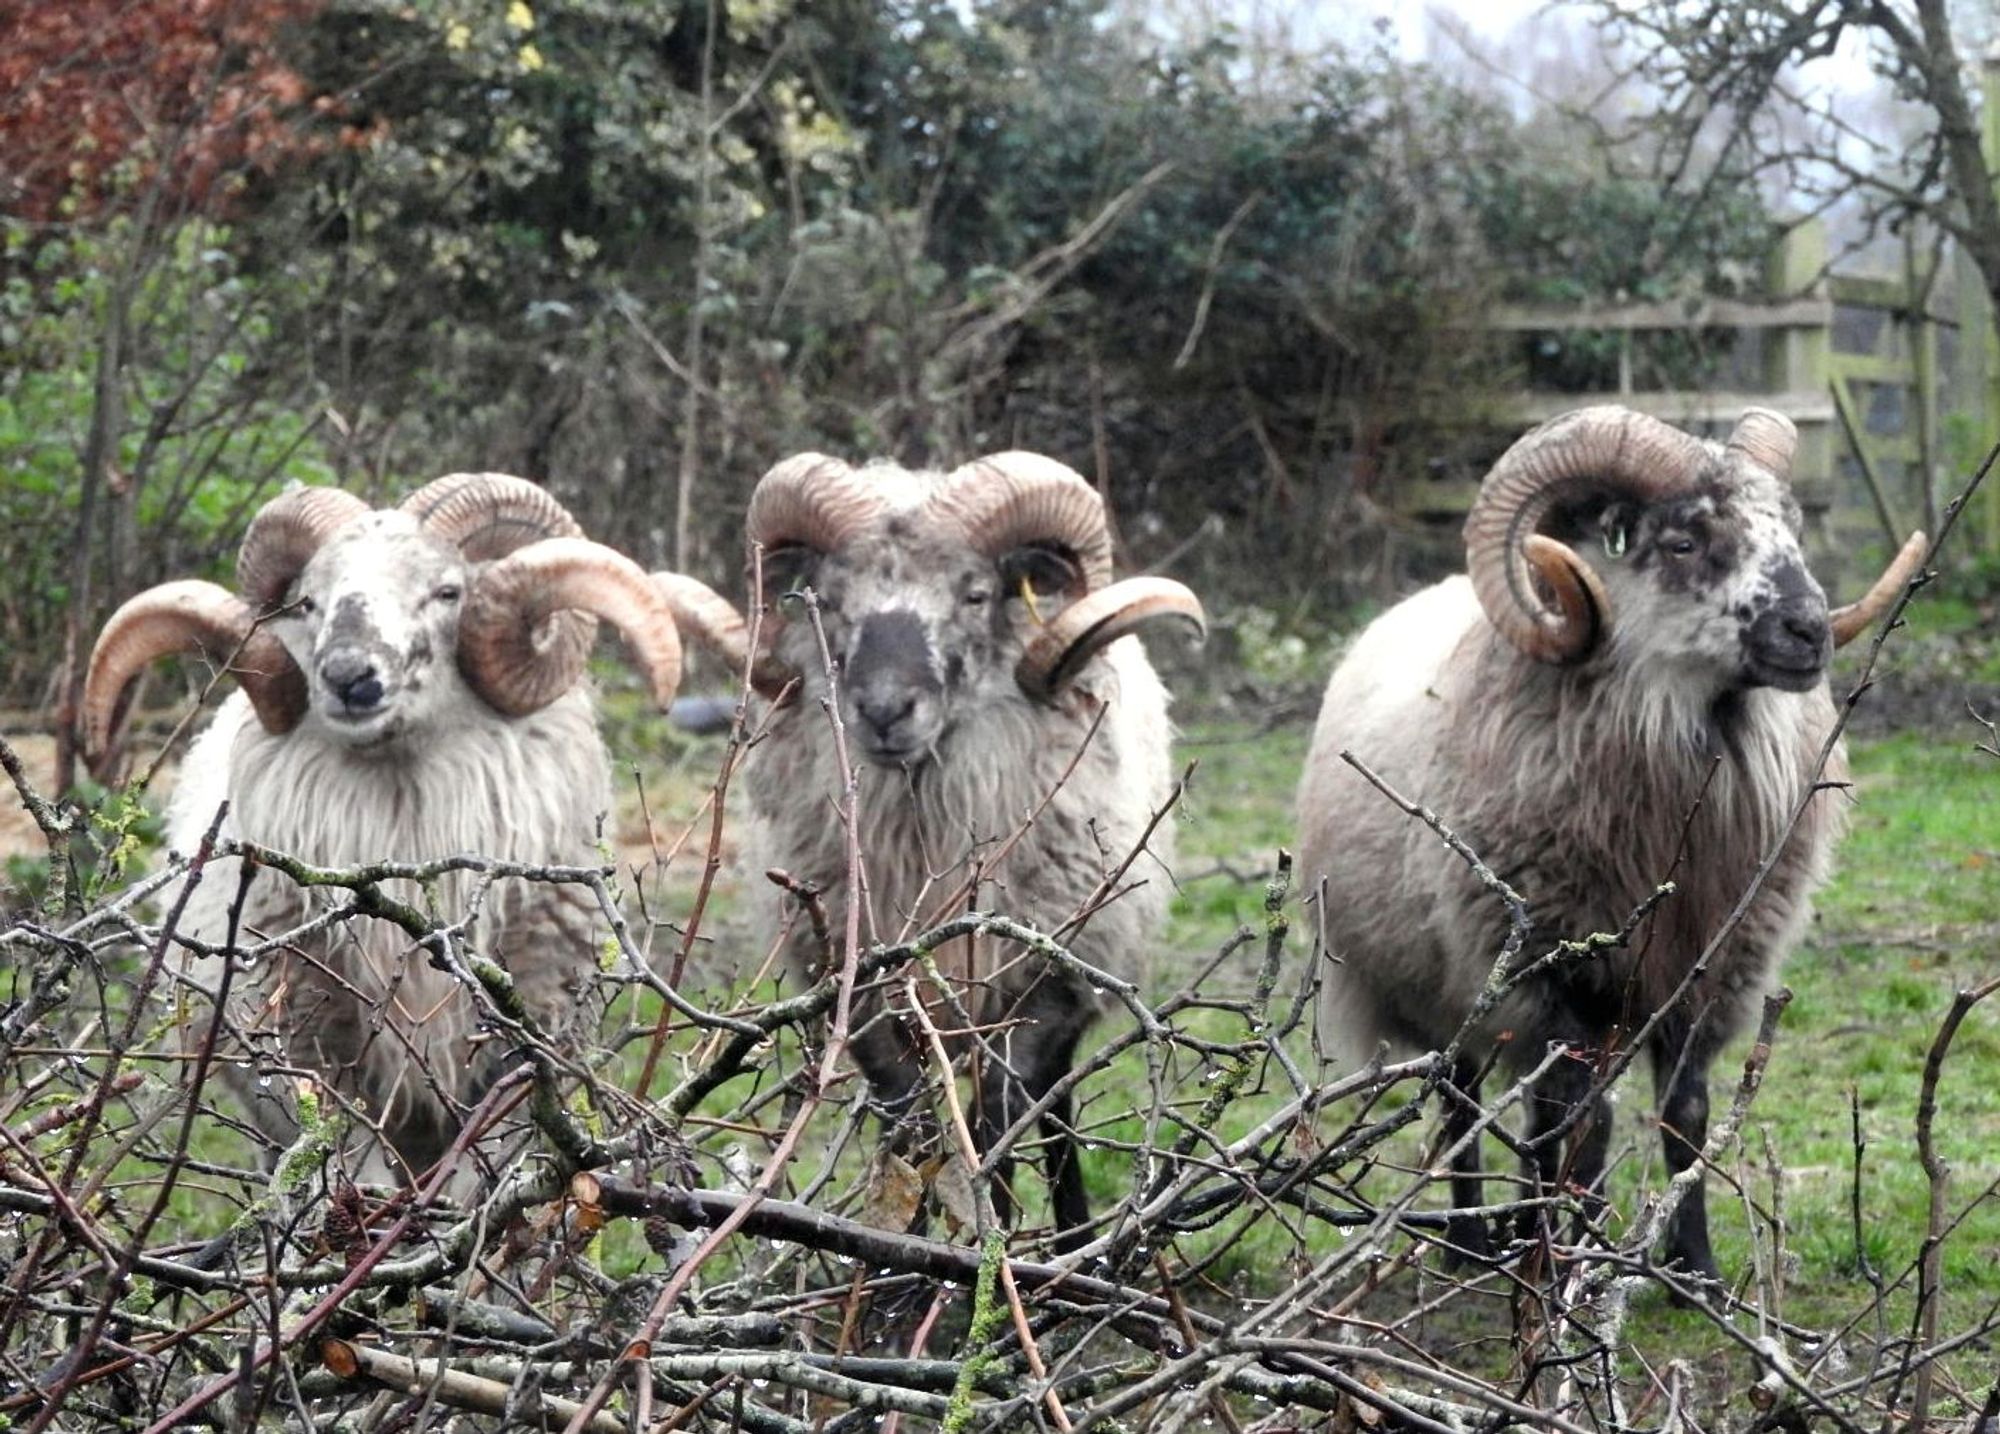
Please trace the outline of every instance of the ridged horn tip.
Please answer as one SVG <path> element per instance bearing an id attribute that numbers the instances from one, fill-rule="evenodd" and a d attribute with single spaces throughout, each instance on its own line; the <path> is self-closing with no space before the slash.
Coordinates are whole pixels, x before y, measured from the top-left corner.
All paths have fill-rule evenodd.
<path id="1" fill-rule="evenodd" d="M 1798 432 L 1791 419 L 1771 409 L 1752 407 L 1744 411 L 1727 442 L 1728 451 L 1742 455 L 1782 480 L 1789 481 L 1792 464 L 1798 441 Z"/>
<path id="2" fill-rule="evenodd" d="M 739 677 L 747 666 L 750 685 L 766 698 L 775 699 L 796 680 L 798 674 L 772 654 L 762 631 L 759 635 L 763 649 L 754 663 L 749 662 L 750 630 L 748 622 L 732 603 L 700 581 L 668 570 L 652 573 L 651 580 L 669 608 L 681 633 L 716 654 Z"/>
<path id="3" fill-rule="evenodd" d="M 1587 562 L 1562 542 L 1535 533 L 1524 540 L 1521 553 L 1526 565 L 1551 596 L 1553 607 L 1537 609 L 1538 620 L 1533 630 L 1513 637 L 1522 651 L 1537 660 L 1558 665 L 1578 660 L 1595 647 L 1609 602 L 1600 578 Z"/>
<path id="4" fill-rule="evenodd" d="M 1833 610 L 1829 622 L 1835 647 L 1844 646 L 1862 635 L 1882 616 L 1921 569 L 1929 551 L 1928 539 L 1923 531 L 1913 533 L 1893 560 L 1861 599 Z"/>
<path id="5" fill-rule="evenodd" d="M 1181 582 L 1159 577 L 1136 577 L 1114 583 L 1076 600 L 1055 616 L 1029 642 L 1016 668 L 1016 680 L 1024 692 L 1039 701 L 1053 700 L 1105 646 L 1148 625 L 1168 621 L 1187 624 L 1198 639 L 1206 634 L 1206 615 L 1199 598 Z"/>

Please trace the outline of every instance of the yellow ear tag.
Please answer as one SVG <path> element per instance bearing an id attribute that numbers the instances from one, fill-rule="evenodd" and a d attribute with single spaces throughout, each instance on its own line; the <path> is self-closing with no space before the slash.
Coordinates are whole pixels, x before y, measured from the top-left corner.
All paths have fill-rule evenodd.
<path id="1" fill-rule="evenodd" d="M 1036 596 L 1028 577 L 1024 574 L 1020 580 L 1020 595 L 1027 606 L 1032 619 L 1036 625 L 1044 625 L 1044 620 L 1039 611 Z"/>

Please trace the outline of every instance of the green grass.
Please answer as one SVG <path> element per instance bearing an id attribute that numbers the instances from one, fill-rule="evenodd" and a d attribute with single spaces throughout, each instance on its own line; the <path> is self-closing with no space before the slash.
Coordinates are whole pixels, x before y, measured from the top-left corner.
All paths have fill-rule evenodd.
<path id="1" fill-rule="evenodd" d="M 1291 844 L 1293 791 L 1309 744 L 1310 729 L 1300 722 L 1265 731 L 1249 725 L 1208 724 L 1186 733 L 1178 749 L 1179 760 L 1196 766 L 1178 819 L 1180 889 L 1162 945 L 1190 960 L 1214 948 L 1239 926 L 1261 921 L 1263 889 L 1279 848 Z"/>
<path id="2" fill-rule="evenodd" d="M 1865 1150 L 1861 1160 L 1862 1246 L 1875 1268 L 1895 1277 L 1915 1258 L 1925 1226 L 1929 1190 L 1915 1148 L 1915 1119 L 1925 1057 L 1956 990 L 1993 973 L 2000 950 L 2000 762 L 1974 751 L 1969 726 L 1937 736 L 1909 734 L 1854 745 L 1856 792 L 1850 830 L 1809 938 L 1782 973 L 1795 994 L 1753 1120 L 1753 1142 L 1767 1135 L 1786 1172 L 1784 1197 L 1797 1265 L 1791 1310 L 1798 1319 L 1825 1319 L 1855 1302 L 1857 1267 L 1851 1199 L 1856 1166 L 1850 1098 L 1858 1099 Z M 1953 1165 L 1953 1209 L 1974 1201 L 2000 1173 L 2000 1094 L 1988 1075 L 2000 1058 L 2000 1006 L 1976 1010 L 1959 1032 L 1943 1071 L 1935 1129 L 1940 1154 Z M 1987 1202 L 1946 1247 L 1947 1299 L 1968 1309 L 2000 1295 L 1992 1251 L 2000 1239 L 2000 1211 Z M 1739 1269 L 1748 1250 L 1740 1215 L 1718 1249 Z"/>

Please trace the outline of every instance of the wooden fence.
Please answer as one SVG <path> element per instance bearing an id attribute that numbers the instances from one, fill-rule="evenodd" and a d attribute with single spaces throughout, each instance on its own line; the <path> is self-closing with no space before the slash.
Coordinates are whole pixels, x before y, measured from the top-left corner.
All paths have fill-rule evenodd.
<path id="1" fill-rule="evenodd" d="M 1829 272 L 1826 230 L 1815 220 L 1789 230 L 1771 264 L 1766 296 L 1681 303 L 1504 307 L 1487 318 L 1490 328 L 1515 336 L 1529 384 L 1486 417 L 1507 433 L 1589 402 L 1615 401 L 1693 429 L 1724 435 L 1748 406 L 1768 407 L 1789 416 L 1801 430 L 1794 480 L 1817 544 L 1839 552 L 1876 537 L 1896 545 L 1915 526 L 1935 531 L 1939 509 L 1979 455 L 2000 438 L 2000 368 L 1993 316 L 1977 273 L 1953 248 L 1925 253 L 1910 245 L 1902 276 Z M 1443 519 L 1465 511 L 1477 479 L 1460 476 L 1406 485 L 1395 505 L 1410 518 Z M 2000 486 L 1974 519 L 1974 539 L 1988 552 L 2000 552 Z M 1554 377 L 1548 372 L 1579 351 L 1589 359 Z"/>

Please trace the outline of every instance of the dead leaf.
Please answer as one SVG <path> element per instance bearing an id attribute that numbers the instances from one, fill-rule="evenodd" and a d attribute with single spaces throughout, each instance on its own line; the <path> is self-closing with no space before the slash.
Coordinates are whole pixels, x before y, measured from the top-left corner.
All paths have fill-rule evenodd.
<path id="1" fill-rule="evenodd" d="M 915 1168 L 900 1156 L 885 1149 L 879 1149 L 871 1168 L 861 1217 L 863 1222 L 873 1227 L 899 1233 L 909 1230 L 914 1222 L 923 1192 L 923 1183 Z"/>
<path id="2" fill-rule="evenodd" d="M 570 1215 L 572 1228 L 584 1234 L 592 1234 L 603 1226 L 606 1218 L 601 1203 L 601 1183 L 587 1172 L 579 1172 L 570 1183 Z"/>
<path id="3" fill-rule="evenodd" d="M 970 1174 L 960 1157 L 953 1156 L 944 1161 L 933 1178 L 932 1188 L 954 1233 L 977 1230 L 976 1202 Z"/>

